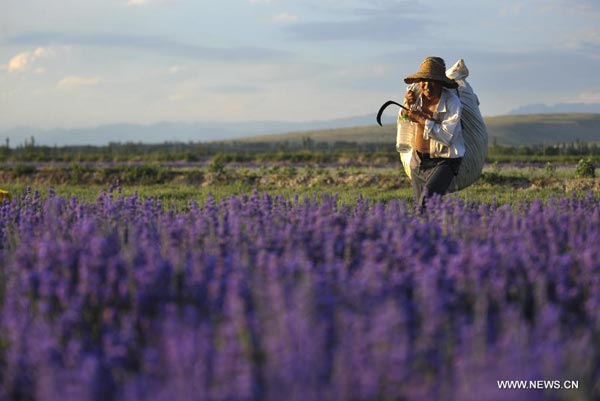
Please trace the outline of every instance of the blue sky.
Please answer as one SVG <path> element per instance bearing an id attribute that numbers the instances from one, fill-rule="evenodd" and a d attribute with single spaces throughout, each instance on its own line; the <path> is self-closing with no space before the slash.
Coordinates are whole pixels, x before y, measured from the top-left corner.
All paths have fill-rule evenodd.
<path id="1" fill-rule="evenodd" d="M 448 67 L 462 57 L 471 71 L 469 81 L 479 95 L 483 115 L 499 115 L 530 103 L 600 103 L 600 2 L 596 0 L 464 1 L 320 0 L 3 0 L 0 22 L 0 127 L 29 126 L 40 128 L 65 128 L 124 122 L 148 124 L 160 121 L 324 120 L 375 113 L 380 104 L 389 99 L 401 99 L 404 90 L 403 77 L 416 71 L 423 57 L 435 54 L 444 58 Z"/>

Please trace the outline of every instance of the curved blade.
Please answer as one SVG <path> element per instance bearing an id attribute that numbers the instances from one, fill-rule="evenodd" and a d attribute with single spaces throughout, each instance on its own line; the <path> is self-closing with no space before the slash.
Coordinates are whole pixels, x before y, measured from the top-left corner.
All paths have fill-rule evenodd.
<path id="1" fill-rule="evenodd" d="M 399 106 L 404 109 L 406 109 L 403 105 L 394 101 L 390 100 L 386 102 L 380 107 L 380 108 L 377 114 L 377 115 L 376 119 L 379 125 L 382 126 L 381 119 L 381 117 L 384 111 L 389 105 L 394 104 Z"/>

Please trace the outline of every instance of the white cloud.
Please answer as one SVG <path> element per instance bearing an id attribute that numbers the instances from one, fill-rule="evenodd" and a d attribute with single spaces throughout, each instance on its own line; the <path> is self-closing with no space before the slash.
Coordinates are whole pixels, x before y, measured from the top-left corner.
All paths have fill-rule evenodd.
<path id="1" fill-rule="evenodd" d="M 52 51 L 48 48 L 44 48 L 40 47 L 33 51 L 23 52 L 18 54 L 10 59 L 8 66 L 8 72 L 12 73 L 25 70 L 38 59 L 52 54 Z"/>
<path id="2" fill-rule="evenodd" d="M 589 103 L 600 103 L 600 93 L 599 88 L 595 88 L 592 90 L 590 90 L 582 92 L 577 96 L 575 100 L 576 102 Z"/>
<path id="3" fill-rule="evenodd" d="M 271 18 L 276 22 L 293 22 L 297 20 L 298 18 L 297 16 L 286 12 L 273 16 L 275 17 Z"/>
<path id="4" fill-rule="evenodd" d="M 337 70 L 333 71 L 333 75 L 338 78 L 356 80 L 368 79 L 373 77 L 378 78 L 387 76 L 394 71 L 391 65 L 379 63 L 380 64 L 368 64 L 364 65 L 358 64 L 349 65 Z"/>
<path id="5" fill-rule="evenodd" d="M 127 0 L 126 5 L 129 6 L 143 6 L 152 4 L 161 5 L 175 2 L 177 0 Z"/>
<path id="6" fill-rule="evenodd" d="M 572 12 L 588 14 L 591 13 L 596 13 L 600 12 L 600 4 L 595 0 L 555 0 L 554 2 L 550 2 L 550 4 L 555 3 L 558 8 L 560 12 L 574 13 Z"/>
<path id="7" fill-rule="evenodd" d="M 62 89 L 71 89 L 84 86 L 94 86 L 100 84 L 100 79 L 97 77 L 89 77 L 73 76 L 69 76 L 64 78 L 58 82 L 57 86 Z"/>
<path id="8" fill-rule="evenodd" d="M 26 66 L 30 63 L 33 58 L 29 52 L 25 52 L 19 54 L 15 56 L 9 61 L 8 70 L 10 72 L 14 72 L 25 69 Z"/>
<path id="9" fill-rule="evenodd" d="M 520 15 L 524 12 L 525 8 L 525 5 L 520 2 L 516 3 L 512 3 L 514 4 L 507 3 L 503 4 L 502 5 L 499 11 L 499 16 L 504 17 L 511 17 L 515 16 Z"/>
<path id="10" fill-rule="evenodd" d="M 176 92 L 167 96 L 166 100 L 169 102 L 180 102 L 185 100 L 189 97 L 185 94 L 180 92 Z"/>

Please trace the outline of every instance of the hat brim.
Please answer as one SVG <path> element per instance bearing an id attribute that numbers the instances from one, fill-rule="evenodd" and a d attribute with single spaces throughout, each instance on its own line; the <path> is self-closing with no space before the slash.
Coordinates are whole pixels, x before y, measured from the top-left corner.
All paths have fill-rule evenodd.
<path id="1" fill-rule="evenodd" d="M 450 79 L 445 76 L 432 76 L 418 72 L 403 79 L 405 83 L 410 84 L 420 82 L 424 80 L 432 80 L 440 82 L 444 86 L 448 88 L 453 88 L 453 89 L 458 87 L 458 85 L 455 81 Z"/>

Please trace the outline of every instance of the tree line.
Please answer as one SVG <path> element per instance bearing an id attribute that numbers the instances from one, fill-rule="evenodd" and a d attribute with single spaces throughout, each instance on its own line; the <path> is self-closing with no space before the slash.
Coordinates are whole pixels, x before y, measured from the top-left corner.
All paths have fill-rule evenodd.
<path id="1" fill-rule="evenodd" d="M 398 160 L 398 155 L 393 144 L 377 142 L 376 143 L 344 141 L 320 142 L 308 137 L 296 142 L 252 142 L 238 141 L 216 142 L 166 142 L 158 144 L 134 143 L 110 143 L 104 146 L 49 146 L 36 144 L 33 137 L 22 145 L 11 148 L 7 139 L 5 146 L 0 146 L 0 162 L 8 163 L 29 162 L 188 162 L 218 162 L 222 163 L 267 162 L 338 162 L 342 161 L 372 163 L 394 162 Z M 516 146 L 502 145 L 493 140 L 489 147 L 487 157 L 489 162 L 499 161 L 524 160 L 542 161 L 547 160 L 577 161 L 580 156 L 590 157 L 594 160 L 600 160 L 600 143 L 577 141 L 555 144 L 541 144 Z"/>

